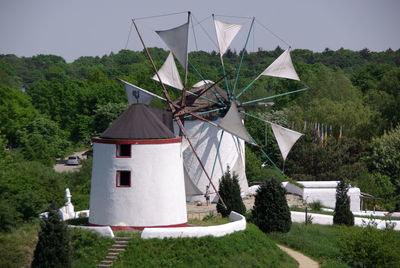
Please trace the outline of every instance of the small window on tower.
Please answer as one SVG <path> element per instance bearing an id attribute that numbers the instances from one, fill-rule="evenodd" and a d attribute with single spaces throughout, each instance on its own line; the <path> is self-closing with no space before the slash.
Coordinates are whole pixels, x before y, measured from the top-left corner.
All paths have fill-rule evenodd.
<path id="1" fill-rule="evenodd" d="M 116 184 L 117 187 L 131 187 L 131 171 L 117 171 Z"/>
<path id="2" fill-rule="evenodd" d="M 117 157 L 131 157 L 131 144 L 117 144 Z"/>

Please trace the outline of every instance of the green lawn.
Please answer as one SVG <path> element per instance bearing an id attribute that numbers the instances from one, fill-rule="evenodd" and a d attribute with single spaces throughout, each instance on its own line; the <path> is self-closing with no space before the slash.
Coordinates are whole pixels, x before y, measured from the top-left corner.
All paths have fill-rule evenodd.
<path id="1" fill-rule="evenodd" d="M 248 224 L 247 230 L 240 232 L 236 232 L 230 235 L 218 238 L 208 237 L 199 238 L 159 239 L 153 239 L 145 240 L 135 239 L 131 241 L 128 248 L 114 265 L 113 268 L 138 267 L 189 267 L 193 268 L 198 267 L 260 267 L 285 267 L 283 268 L 298 267 L 297 262 L 291 258 L 277 247 L 273 241 L 252 224 Z"/>
<path id="2" fill-rule="evenodd" d="M 344 228 L 348 227 L 316 225 L 317 224 L 306 225 L 297 223 L 293 223 L 289 233 L 272 233 L 268 236 L 278 243 L 285 245 L 293 249 L 297 250 L 319 262 L 322 268 L 345 267 L 350 267 L 339 259 L 339 250 L 337 246 L 337 243 Z"/>

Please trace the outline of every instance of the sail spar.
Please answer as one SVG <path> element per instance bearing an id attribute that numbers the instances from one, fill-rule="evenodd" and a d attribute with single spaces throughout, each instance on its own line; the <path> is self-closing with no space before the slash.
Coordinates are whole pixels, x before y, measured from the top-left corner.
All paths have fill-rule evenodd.
<path id="1" fill-rule="evenodd" d="M 166 99 L 159 96 L 153 93 L 139 87 L 123 80 L 121 79 L 117 79 L 120 81 L 124 84 L 126 92 L 129 105 L 136 103 L 143 103 L 149 105 L 153 98 L 157 98 L 161 100 L 166 101 Z"/>
<path id="2" fill-rule="evenodd" d="M 215 27 L 216 31 L 220 54 L 221 58 L 224 55 L 228 48 L 231 43 L 237 34 L 241 29 L 243 25 L 239 24 L 233 24 L 220 21 L 216 20 L 214 20 Z"/>
<path id="3" fill-rule="evenodd" d="M 171 52 L 162 66 L 158 71 L 158 74 L 163 83 L 170 86 L 175 88 L 181 90 L 183 89 L 183 85 L 176 66 L 173 55 Z M 159 79 L 156 73 L 152 78 L 154 80 L 159 82 Z"/>

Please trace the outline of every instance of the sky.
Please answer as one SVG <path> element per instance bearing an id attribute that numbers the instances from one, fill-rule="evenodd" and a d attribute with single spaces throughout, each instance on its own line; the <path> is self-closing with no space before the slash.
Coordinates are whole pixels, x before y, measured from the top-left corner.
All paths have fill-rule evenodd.
<path id="1" fill-rule="evenodd" d="M 101 56 L 124 49 L 141 50 L 141 45 L 134 29 L 130 31 L 132 23 L 130 19 L 178 12 L 191 11 L 194 31 L 191 30 L 189 45 L 190 50 L 217 50 L 215 44 L 215 31 L 213 30 L 211 14 L 216 14 L 216 19 L 227 22 L 244 24 L 244 28 L 232 44 L 232 48 L 239 50 L 243 48 L 251 22 L 251 18 L 255 16 L 254 31 L 250 34 L 247 50 L 252 51 L 258 48 L 273 49 L 277 46 L 307 49 L 315 51 L 323 51 L 326 47 L 335 50 L 342 48 L 356 50 L 367 48 L 373 51 L 383 51 L 389 48 L 395 50 L 400 49 L 400 0 L 287 0 L 274 1 L 264 0 L 229 0 L 185 0 L 143 0 L 0 0 L 0 54 L 14 54 L 18 56 L 31 56 L 39 54 L 52 54 L 61 56 L 69 62 L 83 56 Z M 154 32 L 154 30 L 163 30 L 183 24 L 187 19 L 186 13 L 156 18 L 136 20 L 147 46 L 166 47 Z"/>

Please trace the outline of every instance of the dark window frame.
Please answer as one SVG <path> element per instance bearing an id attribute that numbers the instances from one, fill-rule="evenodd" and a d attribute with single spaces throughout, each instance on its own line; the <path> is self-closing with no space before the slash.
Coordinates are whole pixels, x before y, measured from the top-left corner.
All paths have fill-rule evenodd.
<path id="1" fill-rule="evenodd" d="M 119 158 L 131 158 L 132 156 L 132 145 L 130 144 L 116 144 L 116 157 Z M 129 155 L 121 155 L 121 146 L 129 146 Z"/>
<path id="2" fill-rule="evenodd" d="M 128 188 L 131 187 L 132 183 L 131 182 L 131 171 L 129 170 L 117 170 L 116 173 L 116 187 Z M 121 185 L 121 179 L 120 181 L 121 176 L 121 172 L 129 172 L 129 184 L 127 185 Z"/>

